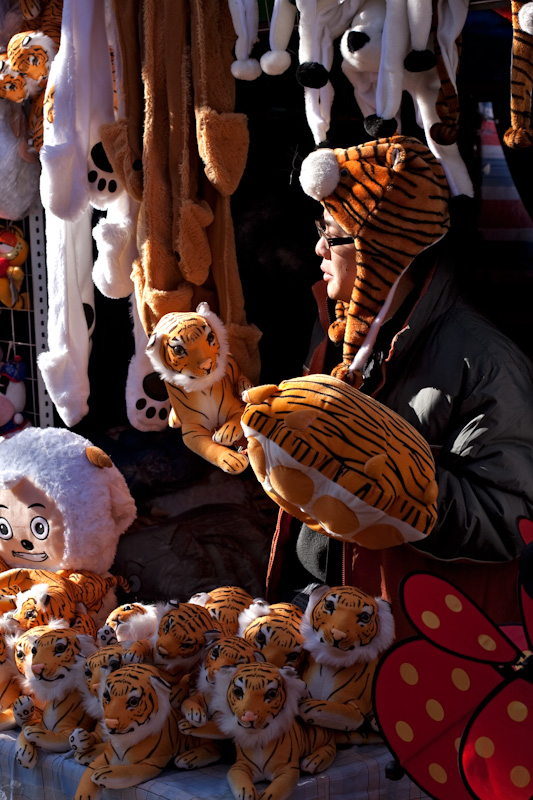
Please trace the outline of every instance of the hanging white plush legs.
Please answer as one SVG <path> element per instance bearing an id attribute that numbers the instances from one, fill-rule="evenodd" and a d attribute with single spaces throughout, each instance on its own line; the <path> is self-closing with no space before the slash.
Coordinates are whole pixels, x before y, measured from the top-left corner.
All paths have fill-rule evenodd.
<path id="1" fill-rule="evenodd" d="M 269 30 L 269 45 L 270 49 L 261 56 L 260 65 L 264 73 L 271 75 L 278 75 L 283 73 L 291 66 L 291 56 L 287 50 L 296 22 L 296 4 L 290 0 L 274 0 Z"/>
<path id="2" fill-rule="evenodd" d="M 130 362 L 126 386 L 126 405 L 129 422 L 135 428 L 141 431 L 155 431 L 164 430 L 168 425 L 168 419 L 170 411 L 170 403 L 165 384 L 154 370 L 153 366 L 146 353 L 148 338 L 140 321 L 134 294 L 130 298 L 130 308 L 133 325 L 135 351 Z"/>
<path id="3" fill-rule="evenodd" d="M 231 72 L 235 78 L 243 80 L 255 80 L 261 73 L 261 67 L 257 59 L 251 57 L 251 51 L 258 38 L 258 32 L 259 14 L 257 0 L 227 0 L 237 38 L 235 45 L 235 60 L 231 66 Z"/>
<path id="4" fill-rule="evenodd" d="M 70 427 L 76 424 L 87 414 L 90 389 L 87 371 L 90 351 L 90 338 L 94 325 L 94 287 L 91 276 L 92 264 L 91 208 L 87 208 L 76 221 L 63 220 L 47 212 L 46 245 L 48 284 L 48 351 L 38 355 L 38 365 L 50 397 L 64 423 Z"/>
<path id="5" fill-rule="evenodd" d="M 94 284 L 104 296 L 112 298 L 127 298 L 135 290 L 131 275 L 134 260 L 139 256 L 136 239 L 137 223 L 140 204 L 127 193 L 123 192 L 108 208 L 107 215 L 101 219 L 93 229 L 93 234 L 97 247 L 98 252 L 92 272 Z"/>

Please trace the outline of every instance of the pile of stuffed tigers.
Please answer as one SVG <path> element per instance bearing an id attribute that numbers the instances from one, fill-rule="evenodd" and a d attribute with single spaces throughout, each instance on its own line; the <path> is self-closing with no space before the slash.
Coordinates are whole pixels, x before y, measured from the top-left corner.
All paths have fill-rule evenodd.
<path id="1" fill-rule="evenodd" d="M 15 756 L 20 765 L 30 770 L 37 765 L 40 752 L 71 753 L 84 768 L 75 800 L 96 800 L 102 788 L 124 789 L 153 778 L 169 765 L 182 769 L 199 768 L 221 760 L 228 763 L 228 781 L 234 797 L 254 796 L 254 783 L 269 781 L 273 800 L 287 797 L 297 784 L 301 771 L 313 774 L 326 769 L 335 760 L 337 745 L 380 741 L 373 717 L 371 687 L 377 663 L 394 638 L 393 618 L 388 603 L 352 587 L 318 586 L 310 595 L 305 611 L 291 603 L 270 604 L 236 586 L 223 586 L 193 596 L 187 602 L 129 603 L 114 608 L 95 635 L 70 625 L 66 619 L 32 617 L 19 624 L 11 610 L 3 615 L 0 642 L 0 726 L 19 728 Z M 13 574 L 4 583 L 13 590 Z"/>

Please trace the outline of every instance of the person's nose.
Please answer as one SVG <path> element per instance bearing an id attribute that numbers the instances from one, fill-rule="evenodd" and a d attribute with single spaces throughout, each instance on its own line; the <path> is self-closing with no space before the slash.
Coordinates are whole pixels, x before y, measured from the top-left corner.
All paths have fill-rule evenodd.
<path id="1" fill-rule="evenodd" d="M 322 236 L 320 236 L 316 244 L 315 249 L 315 253 L 321 258 L 331 260 L 331 252 Z"/>

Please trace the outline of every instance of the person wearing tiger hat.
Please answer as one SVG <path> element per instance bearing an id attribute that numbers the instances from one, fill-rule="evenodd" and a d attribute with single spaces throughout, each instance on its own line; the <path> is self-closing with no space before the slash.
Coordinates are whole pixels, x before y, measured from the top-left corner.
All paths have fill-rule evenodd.
<path id="1" fill-rule="evenodd" d="M 310 352 L 306 373 L 330 372 L 326 362 L 337 363 L 331 374 L 372 396 L 407 420 L 428 441 L 435 459 L 438 490 L 438 514 L 435 528 L 423 541 L 379 550 L 370 550 L 317 533 L 282 511 L 273 540 L 267 587 L 269 600 L 296 600 L 303 587 L 314 582 L 355 585 L 370 593 L 384 594 L 393 604 L 398 639 L 414 632 L 401 610 L 398 587 L 405 574 L 418 570 L 437 574 L 458 586 L 498 623 L 520 620 L 516 587 L 519 555 L 523 545 L 517 522 L 522 518 L 533 518 L 533 373 L 531 363 L 513 342 L 464 302 L 455 283 L 448 244 L 450 240 L 449 192 L 441 165 L 425 145 L 411 137 L 395 136 L 345 149 L 318 148 L 303 160 L 300 179 L 304 191 L 323 205 L 323 218 L 317 225 L 319 237 L 315 250 L 321 261 L 319 345 Z M 335 307 L 332 322 L 328 319 L 327 299 Z"/>

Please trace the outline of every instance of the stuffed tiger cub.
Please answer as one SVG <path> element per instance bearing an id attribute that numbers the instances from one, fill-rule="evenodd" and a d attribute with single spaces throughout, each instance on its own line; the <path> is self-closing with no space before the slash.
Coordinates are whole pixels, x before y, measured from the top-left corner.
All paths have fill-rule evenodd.
<path id="1" fill-rule="evenodd" d="M 101 697 L 107 675 L 123 666 L 124 647 L 117 643 L 99 648 L 96 652 L 87 658 L 84 668 L 84 684 L 81 691 L 81 701 L 88 715 L 97 722 L 94 728 L 89 731 L 81 727 L 77 728 L 70 734 L 69 741 L 75 755 L 76 760 L 85 765 L 89 764 L 94 758 L 104 750 L 107 737 L 107 730 L 104 723 Z"/>
<path id="2" fill-rule="evenodd" d="M 280 668 L 268 663 L 255 663 L 219 670 L 216 679 L 216 692 L 214 700 L 218 724 L 223 735 L 233 739 L 236 749 L 236 759 L 226 775 L 235 800 L 257 797 L 254 783 L 265 780 L 270 784 L 261 796 L 276 800 L 286 800 L 295 788 L 301 771 L 313 774 L 323 771 L 333 762 L 336 752 L 335 736 L 333 732 L 323 728 L 308 725 L 297 718 L 299 699 L 305 691 L 305 685 L 291 666 Z"/>
<path id="3" fill-rule="evenodd" d="M 6 636 L 9 636 L 6 625 L 3 622 L 0 628 L 0 731 L 15 727 L 16 723 L 14 719 L 12 706 L 14 702 L 21 694 L 20 677 L 15 664 L 11 647 L 6 643 Z"/>
<path id="4" fill-rule="evenodd" d="M 266 661 L 280 667 L 289 666 L 300 672 L 304 657 L 303 638 L 300 632 L 300 626 L 303 615 L 300 609 L 296 605 L 289 603 L 279 603 L 264 607 L 260 603 L 257 607 L 260 611 L 260 615 L 250 621 L 245 627 L 241 628 L 240 635 L 251 645 L 260 652 Z M 255 606 L 251 606 L 241 617 L 241 626 L 249 618 L 249 614 Z"/>
<path id="5" fill-rule="evenodd" d="M 30 629 L 19 636 L 14 643 L 15 660 L 18 670 L 24 678 L 23 685 L 42 708 L 42 714 L 35 719 L 34 703 L 31 697 L 22 697 L 14 707 L 15 718 L 23 727 L 17 741 L 15 756 L 20 765 L 31 769 L 36 766 L 38 748 L 51 752 L 66 752 L 71 748 L 69 736 L 77 726 L 90 731 L 96 722 L 86 712 L 81 700 L 81 675 L 86 657 L 95 652 L 96 646 L 92 638 L 76 632 L 59 621 L 53 625 L 39 626 Z"/>
<path id="6" fill-rule="evenodd" d="M 311 593 L 301 627 L 304 644 L 308 657 L 302 676 L 309 695 L 299 704 L 299 716 L 309 723 L 345 732 L 354 732 L 363 727 L 362 735 L 350 734 L 348 741 L 362 743 L 380 739 L 371 732 L 375 730 L 372 700 L 372 688 L 375 671 L 381 654 L 391 645 L 394 637 L 394 622 L 389 604 L 381 598 L 374 598 L 357 588 L 349 586 L 319 586 Z"/>
<path id="7" fill-rule="evenodd" d="M 170 762 L 178 747 L 179 732 L 177 726 L 178 718 L 170 703 L 170 687 L 161 677 L 155 667 L 147 664 L 130 664 L 110 673 L 106 678 L 102 696 L 103 716 L 108 738 L 104 749 L 90 764 L 83 773 L 75 794 L 75 800 L 96 800 L 100 795 L 100 788 L 119 789 L 134 786 L 157 776 Z"/>
<path id="8" fill-rule="evenodd" d="M 105 626 L 97 632 L 99 639 L 102 643 L 111 644 L 110 637 L 114 636 L 118 642 L 133 642 L 150 637 L 156 632 L 161 617 L 168 608 L 165 604 L 146 604 L 137 602 L 123 604 L 112 610 L 107 617 Z"/>
<path id="9" fill-rule="evenodd" d="M 248 592 L 237 586 L 223 586 L 212 589 L 208 592 L 199 592 L 190 597 L 189 602 L 204 606 L 216 620 L 220 623 L 225 635 L 230 636 L 239 632 L 239 617 L 241 613 L 251 606 L 254 600 Z"/>
<path id="10" fill-rule="evenodd" d="M 159 321 L 149 339 L 146 351 L 155 369 L 165 382 L 172 408 L 169 424 L 173 427 L 181 427 L 184 443 L 194 452 L 226 472 L 233 474 L 241 473 L 249 464 L 245 453 L 237 452 L 233 447 L 242 437 L 240 418 L 244 405 L 240 394 L 252 384 L 241 372 L 235 360 L 228 350 L 227 336 L 223 323 L 209 308 L 208 303 L 200 303 L 195 313 L 166 313 Z"/>

